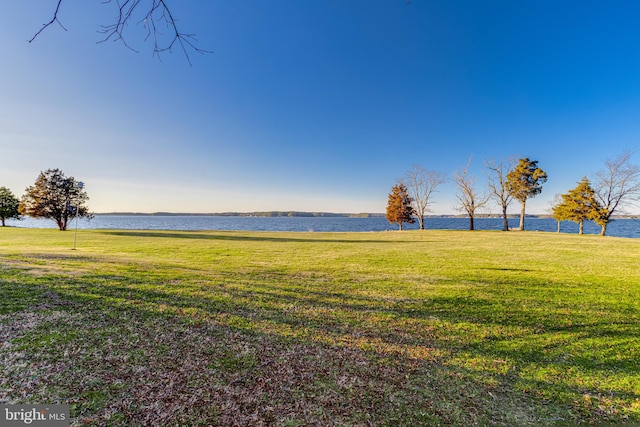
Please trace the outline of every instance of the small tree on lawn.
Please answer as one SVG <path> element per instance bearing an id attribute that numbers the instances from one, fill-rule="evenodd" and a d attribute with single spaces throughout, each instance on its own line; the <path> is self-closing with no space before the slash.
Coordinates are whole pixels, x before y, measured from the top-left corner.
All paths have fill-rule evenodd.
<path id="1" fill-rule="evenodd" d="M 405 174 L 401 181 L 406 186 L 410 194 L 415 215 L 419 223 L 420 230 L 424 230 L 424 217 L 429 208 L 432 198 L 434 192 L 436 192 L 438 187 L 446 181 L 446 174 L 437 171 L 424 169 L 421 165 L 413 165 Z"/>
<path id="2" fill-rule="evenodd" d="M 411 200 L 407 188 L 404 184 L 401 183 L 394 186 L 388 197 L 388 203 L 386 211 L 386 217 L 390 224 L 399 224 L 399 229 L 401 232 L 403 223 L 414 223 L 415 219 L 413 218 L 414 210 L 412 207 Z"/>
<path id="3" fill-rule="evenodd" d="M 503 223 L 503 231 L 509 231 L 508 216 L 508 208 L 513 199 L 513 198 L 507 189 L 507 181 L 506 170 L 512 167 L 510 162 L 505 163 L 505 162 L 502 158 L 498 161 L 491 160 L 489 161 L 485 161 L 485 167 L 489 170 L 488 177 L 488 187 L 490 192 L 490 196 L 498 203 L 499 203 L 502 211 Z"/>
<path id="4" fill-rule="evenodd" d="M 20 219 L 19 207 L 20 201 L 8 188 L 4 187 L 0 187 L 0 215 L 1 225 L 5 227 L 5 219 Z"/>
<path id="5" fill-rule="evenodd" d="M 481 194 L 476 187 L 476 179 L 469 172 L 471 161 L 471 159 L 465 168 L 460 171 L 455 172 L 454 177 L 455 184 L 458 188 L 457 201 L 455 208 L 460 211 L 464 211 L 467 215 L 469 219 L 469 230 L 475 230 L 474 220 L 476 211 L 483 208 L 488 202 L 491 197 L 487 194 Z"/>
<path id="6" fill-rule="evenodd" d="M 556 194 L 554 199 L 554 203 L 551 209 L 553 218 L 557 220 L 557 232 L 560 233 L 561 231 L 561 222 L 569 219 L 570 214 L 569 209 L 567 205 L 560 194 Z"/>
<path id="7" fill-rule="evenodd" d="M 26 188 L 26 193 L 22 198 L 19 209 L 21 214 L 37 218 L 46 218 L 55 221 L 61 231 L 66 230 L 69 221 L 75 217 L 83 217 L 92 218 L 93 215 L 85 204 L 89 198 L 87 194 L 73 177 L 67 177 L 58 169 L 49 169 L 39 175 L 34 185 Z"/>
<path id="8" fill-rule="evenodd" d="M 577 187 L 562 195 L 562 202 L 554 208 L 554 218 L 557 212 L 558 217 L 575 222 L 579 224 L 579 234 L 583 234 L 583 226 L 585 220 L 591 220 L 601 225 L 607 211 L 602 207 L 597 198 L 595 192 L 588 179 L 585 177 L 578 183 Z"/>
<path id="9" fill-rule="evenodd" d="M 507 174 L 507 189 L 510 195 L 521 203 L 520 230 L 524 230 L 524 223 L 526 204 L 526 200 L 540 194 L 542 190 L 542 184 L 546 182 L 547 178 L 547 174 L 537 166 L 537 161 L 530 160 L 529 158 L 520 158 L 517 166 Z"/>

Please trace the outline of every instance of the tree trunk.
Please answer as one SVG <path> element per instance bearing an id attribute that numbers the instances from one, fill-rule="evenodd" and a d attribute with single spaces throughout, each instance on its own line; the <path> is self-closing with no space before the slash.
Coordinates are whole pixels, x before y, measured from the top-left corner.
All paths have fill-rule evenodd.
<path id="1" fill-rule="evenodd" d="M 579 223 L 579 234 L 582 235 L 583 233 L 583 222 L 585 221 L 581 220 Z"/>
<path id="2" fill-rule="evenodd" d="M 603 236 L 605 236 L 607 227 L 607 223 L 604 223 L 602 226 L 600 235 Z"/>
<path id="3" fill-rule="evenodd" d="M 469 215 L 469 230 L 472 231 L 475 229 L 474 226 L 474 217 L 473 215 Z"/>
<path id="4" fill-rule="evenodd" d="M 505 205 L 502 206 L 503 218 L 503 231 L 509 231 L 508 217 L 507 214 L 507 206 Z"/>
<path id="5" fill-rule="evenodd" d="M 522 202 L 521 205 L 521 211 L 519 228 L 522 232 L 525 229 L 524 225 L 525 215 L 525 206 L 526 202 Z"/>
<path id="6" fill-rule="evenodd" d="M 560 233 L 561 231 L 561 221 L 558 220 L 557 223 L 557 232 Z"/>
<path id="7" fill-rule="evenodd" d="M 403 228 L 402 227 L 403 222 L 401 220 L 399 223 L 399 231 L 402 231 Z"/>
<path id="8" fill-rule="evenodd" d="M 3 228 L 5 225 L 5 218 L 3 218 L 1 220 Z"/>
<path id="9" fill-rule="evenodd" d="M 424 217 L 422 216 L 418 216 L 419 226 L 420 226 L 420 230 L 424 230 L 425 229 L 424 226 Z"/>

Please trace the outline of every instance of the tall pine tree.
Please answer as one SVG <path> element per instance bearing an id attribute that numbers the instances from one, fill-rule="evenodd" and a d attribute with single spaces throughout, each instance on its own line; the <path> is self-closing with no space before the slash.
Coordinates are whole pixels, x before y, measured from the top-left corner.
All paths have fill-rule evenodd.
<path id="1" fill-rule="evenodd" d="M 537 166 L 538 162 L 527 158 L 520 158 L 517 166 L 507 174 L 507 181 L 506 186 L 510 195 L 521 203 L 520 230 L 524 230 L 524 220 L 525 216 L 526 200 L 540 194 L 542 190 L 542 184 L 546 182 L 547 178 L 547 174 Z"/>

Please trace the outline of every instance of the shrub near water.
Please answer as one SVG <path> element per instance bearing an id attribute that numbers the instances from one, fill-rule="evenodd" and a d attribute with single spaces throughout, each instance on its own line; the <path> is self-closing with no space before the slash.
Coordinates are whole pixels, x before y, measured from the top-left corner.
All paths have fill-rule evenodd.
<path id="1" fill-rule="evenodd" d="M 371 233 L 153 232 L 141 231 L 79 231 L 79 250 L 71 252 L 72 235 L 50 230 L 6 229 L 0 234 L 0 398 L 3 403 L 70 403 L 74 424 L 205 425 L 495 425 L 640 421 L 639 327 L 640 277 L 638 240 L 532 233 L 430 231 Z"/>

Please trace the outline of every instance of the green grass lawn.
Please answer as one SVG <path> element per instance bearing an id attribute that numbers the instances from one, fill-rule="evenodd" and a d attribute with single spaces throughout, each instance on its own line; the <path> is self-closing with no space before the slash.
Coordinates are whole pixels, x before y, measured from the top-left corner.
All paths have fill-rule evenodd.
<path id="1" fill-rule="evenodd" d="M 79 231 L 77 251 L 71 250 L 74 234 L 48 230 L 0 228 L 0 403 L 69 403 L 75 425 L 377 425 L 532 425 L 640 421 L 640 240 L 528 232 L 415 231 L 368 233 L 168 232 L 152 231 Z"/>

